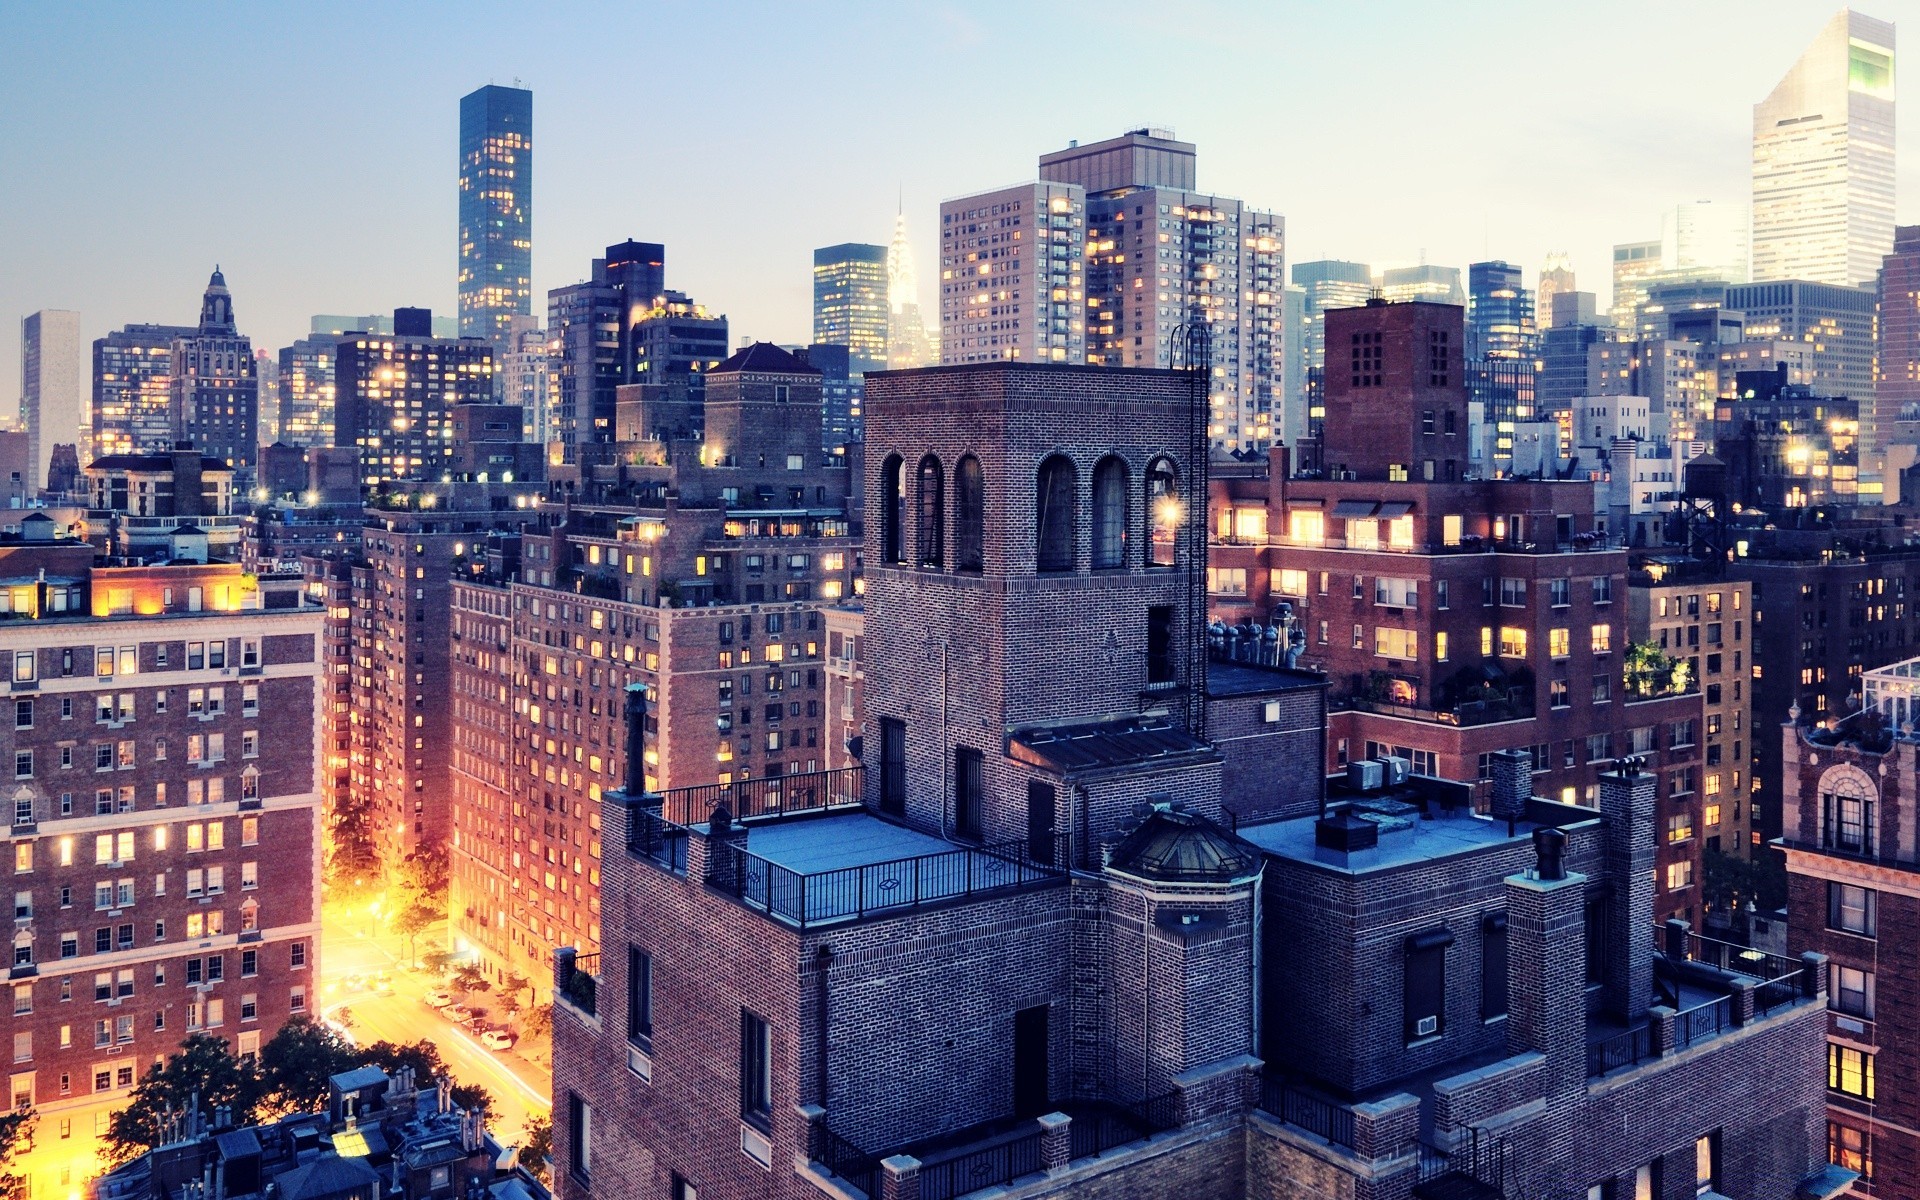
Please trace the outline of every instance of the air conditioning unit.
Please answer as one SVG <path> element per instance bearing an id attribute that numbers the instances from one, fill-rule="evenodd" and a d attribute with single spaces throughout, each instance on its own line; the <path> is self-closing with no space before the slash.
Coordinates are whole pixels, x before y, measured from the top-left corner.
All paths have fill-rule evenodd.
<path id="1" fill-rule="evenodd" d="M 1347 768 L 1347 782 L 1350 787 L 1360 790 L 1374 790 L 1384 786 L 1385 772 L 1383 764 L 1373 760 L 1359 760 L 1349 762 Z"/>
<path id="2" fill-rule="evenodd" d="M 1419 1019 L 1416 1025 L 1416 1036 L 1423 1037 L 1435 1035 L 1438 1030 L 1438 1016 L 1427 1016 Z"/>
<path id="3" fill-rule="evenodd" d="M 1381 756 L 1380 761 L 1384 767 L 1386 782 L 1389 786 L 1406 784 L 1411 772 L 1411 761 L 1404 756 Z"/>

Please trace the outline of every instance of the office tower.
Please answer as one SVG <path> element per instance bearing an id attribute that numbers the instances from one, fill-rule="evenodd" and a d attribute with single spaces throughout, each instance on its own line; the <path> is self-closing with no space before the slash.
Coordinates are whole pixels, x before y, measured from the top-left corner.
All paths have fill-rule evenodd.
<path id="1" fill-rule="evenodd" d="M 1464 368 L 1469 404 L 1482 428 L 1482 441 L 1472 448 L 1476 456 L 1475 474 L 1502 476 L 1513 473 L 1516 442 L 1522 426 L 1535 421 L 1537 409 L 1537 367 L 1534 357 L 1473 357 L 1466 360 Z"/>
<path id="2" fill-rule="evenodd" d="M 607 248 L 604 258 L 593 259 L 589 280 L 549 291 L 547 329 L 556 357 L 550 366 L 553 409 L 549 423 L 549 438 L 569 446 L 615 440 L 616 388 L 632 382 L 634 323 L 654 311 L 655 301 L 665 293 L 664 246 L 630 240 Z"/>
<path id="3" fill-rule="evenodd" d="M 1661 249 L 1662 271 L 1699 279 L 1716 279 L 1731 285 L 1749 281 L 1749 218 L 1745 206 L 1721 201 L 1686 201 L 1663 213 Z"/>
<path id="4" fill-rule="evenodd" d="M 941 203 L 940 351 L 942 364 L 1003 360 L 1080 363 L 1086 361 L 1087 317 L 1085 288 L 1086 196 L 1078 186 L 1040 181 Z"/>
<path id="5" fill-rule="evenodd" d="M 1863 438 L 1870 453 L 1881 449 L 1889 442 L 1897 420 L 1920 420 L 1920 226 L 1896 227 L 1892 252 L 1885 257 L 1877 282 L 1878 337 L 1873 404 L 1874 436 L 1869 439 L 1863 422 Z"/>
<path id="6" fill-rule="evenodd" d="M 532 95 L 528 90 L 489 84 L 463 97 L 460 102 L 459 239 L 458 287 L 459 336 L 486 338 L 499 355 L 507 352 L 511 317 L 532 313 L 531 263 Z"/>
<path id="7" fill-rule="evenodd" d="M 14 783 L 10 842 L 16 893 L 11 977 L 12 1105 L 37 1109 L 43 1131 L 32 1154 L 12 1164 L 37 1181 L 84 1180 L 94 1172 L 100 1132 L 151 1065 L 196 1033 L 228 1038 L 236 1054 L 256 1054 L 287 1020 L 320 1008 L 320 829 L 314 733 L 321 609 L 303 600 L 297 582 L 257 579 L 235 562 L 209 561 L 203 540 L 182 532 L 159 562 L 98 566 L 95 549 L 36 512 L 0 545 L 0 569 L 9 579 L 42 580 L 37 587 L 14 588 L 0 644 L 12 678 Z"/>
<path id="8" fill-rule="evenodd" d="M 519 408 L 524 415 L 524 427 L 529 441 L 543 445 L 551 438 L 551 345 L 547 332 L 540 328 L 537 317 L 517 314 L 510 322 L 506 351 L 496 359 L 497 392 L 500 403 Z"/>
<path id="9" fill-rule="evenodd" d="M 845 243 L 816 249 L 813 256 L 813 342 L 848 346 L 855 373 L 887 369 L 888 361 L 887 341 L 890 312 L 887 247 L 857 243 Z"/>
<path id="10" fill-rule="evenodd" d="M 1677 278 L 1677 272 L 1664 272 L 1646 281 L 1643 300 L 1638 307 L 1636 329 L 1620 331 L 1625 336 L 1637 335 L 1643 338 L 1685 337 L 1681 330 L 1696 330 L 1695 340 L 1709 342 L 1742 340 L 1743 316 L 1727 304 L 1728 282 L 1719 278 L 1693 279 Z"/>
<path id="11" fill-rule="evenodd" d="M 1557 296 L 1574 292 L 1576 284 L 1569 254 L 1564 251 L 1552 251 L 1547 255 L 1539 274 L 1536 292 L 1536 327 L 1543 331 L 1556 323 L 1554 301 Z"/>
<path id="12" fill-rule="evenodd" d="M 682 293 L 669 290 L 656 297 L 649 307 L 634 311 L 628 338 L 631 350 L 625 382 L 684 389 L 689 402 L 697 406 L 703 402 L 706 374 L 729 356 L 727 319 L 724 314 L 713 314 Z"/>
<path id="13" fill-rule="evenodd" d="M 521 539 L 519 564 L 464 576 L 452 585 L 454 729 L 452 911 L 456 934 L 478 949 L 491 972 L 518 971 L 546 993 L 551 975 L 542 965 L 555 944 L 593 946 L 600 941 L 597 801 L 629 772 L 668 795 L 738 793 L 777 801 L 819 787 L 831 752 L 823 740 L 824 607 L 852 595 L 858 546 L 849 533 L 853 482 L 844 461 L 829 464 L 821 452 L 820 374 L 785 351 L 759 342 L 727 358 L 707 375 L 704 436 L 627 466 L 625 480 L 585 481 L 565 514 Z M 648 727 L 640 762 L 629 762 L 622 717 L 629 686 L 647 691 Z M 565 688 L 568 699 L 533 699 L 527 684 L 543 680 Z M 500 683 L 520 699 L 502 713 Z"/>
<path id="14" fill-rule="evenodd" d="M 888 341 L 888 366 L 895 369 L 918 367 L 939 362 L 939 356 L 933 333 L 927 328 L 920 302 L 917 269 L 903 211 L 896 215 L 894 234 L 887 251 Z"/>
<path id="15" fill-rule="evenodd" d="M 1839 286 L 1855 286 L 1870 282 L 1893 241 L 1895 180 L 1893 24 L 1846 9 L 1835 14 L 1771 93 L 1753 109 L 1751 278 L 1755 281 L 1798 279 Z"/>
<path id="16" fill-rule="evenodd" d="M 175 338 L 170 355 L 171 442 L 188 442 L 211 457 L 221 459 L 240 473 L 243 481 L 250 480 L 258 450 L 258 381 L 250 339 L 237 333 L 231 297 L 217 266 L 204 293 L 199 325 L 195 330 Z M 165 451 L 169 444 L 144 446 Z"/>
<path id="17" fill-rule="evenodd" d="M 198 332 L 192 327 L 132 324 L 96 340 L 93 345 L 93 384 L 91 456 L 170 448 L 172 441 L 171 361 L 175 338 Z"/>
<path id="18" fill-rule="evenodd" d="M 1533 294 L 1523 286 L 1523 270 L 1512 264 L 1498 260 L 1470 264 L 1467 315 L 1468 355 L 1473 358 L 1532 359 L 1536 349 Z"/>
<path id="19" fill-rule="evenodd" d="M 481 338 L 441 339 L 430 336 L 430 314 L 425 309 L 396 309 L 393 335 L 346 335 L 338 339 L 334 369 L 335 412 L 334 445 L 358 450 L 362 484 L 375 490 L 395 481 L 436 481 L 452 470 L 461 447 L 456 443 L 454 409 L 467 405 L 493 404 L 493 349 Z"/>
<path id="20" fill-rule="evenodd" d="M 1615 328 L 1630 330 L 1636 328 L 1637 310 L 1645 297 L 1645 280 L 1663 269 L 1662 244 L 1655 241 L 1616 244 L 1613 249 L 1612 300 L 1610 312 Z"/>
<path id="21" fill-rule="evenodd" d="M 81 380 L 80 313 L 66 310 L 41 310 L 22 319 L 22 380 L 20 417 L 28 435 L 28 459 L 25 483 L 27 497 L 38 495 L 54 444 L 74 444 L 84 458 L 89 423 Z"/>
<path id="22" fill-rule="evenodd" d="M 335 372 L 340 336 L 318 334 L 299 340 L 279 351 L 278 386 L 280 440 L 286 444 L 301 447 L 325 447 L 335 445 Z M 359 327 L 367 332 L 378 332 L 365 325 Z"/>
<path id="23" fill-rule="evenodd" d="M 1209 432 L 1216 447 L 1247 452 L 1271 443 L 1285 375 L 1284 219 L 1233 199 L 1196 191 L 1194 145 L 1174 140 L 1169 131 L 1142 129 L 1087 146 L 1075 145 L 1040 157 L 1041 179 L 1080 187 L 1086 196 L 1086 360 L 1089 364 L 1160 368 L 1193 366 L 1204 355 L 1209 376 Z M 1053 282 L 1055 296 L 1073 297 L 1070 271 L 1066 280 Z M 1064 231 L 1056 220 L 1052 232 L 1057 239 Z"/>
<path id="24" fill-rule="evenodd" d="M 1379 287 L 1381 297 L 1391 303 L 1422 301 L 1454 305 L 1465 305 L 1468 297 L 1462 288 L 1459 268 L 1422 264 L 1384 269 L 1380 274 Z"/>
<path id="25" fill-rule="evenodd" d="M 1305 314 L 1308 325 L 1308 367 L 1324 366 L 1324 314 L 1331 309 L 1363 306 L 1371 296 L 1374 288 L 1372 271 L 1366 264 L 1336 260 L 1316 260 L 1294 263 L 1290 275 L 1292 282 L 1305 290 Z"/>
<path id="26" fill-rule="evenodd" d="M 280 409 L 278 359 L 265 350 L 255 350 L 254 355 L 254 366 L 257 383 L 257 438 L 262 447 L 280 442 Z"/>
<path id="27" fill-rule="evenodd" d="M 1796 280 L 1757 282 L 1728 288 L 1724 307 L 1744 315 L 1745 337 L 1750 340 L 1800 342 L 1809 347 L 1810 386 L 1815 395 L 1852 398 L 1862 403 L 1862 439 L 1877 446 L 1877 433 L 1867 425 L 1873 420 L 1874 366 L 1877 292 L 1875 286 L 1852 287 Z"/>
<path id="28" fill-rule="evenodd" d="M 1542 332 L 1539 359 L 1540 366 L 1536 383 L 1536 412 L 1540 417 L 1558 420 L 1569 413 L 1576 398 L 1595 393 L 1589 374 L 1589 355 L 1594 346 L 1606 340 L 1610 332 L 1595 315 L 1595 296 L 1590 292 L 1569 292 L 1555 296 L 1556 313 L 1554 324 Z"/>
<path id="29" fill-rule="evenodd" d="M 1309 408 L 1308 381 L 1312 363 L 1311 322 L 1308 313 L 1308 293 L 1306 287 L 1289 283 L 1282 290 L 1283 336 L 1283 368 L 1272 429 L 1274 441 L 1296 446 L 1309 435 Z"/>

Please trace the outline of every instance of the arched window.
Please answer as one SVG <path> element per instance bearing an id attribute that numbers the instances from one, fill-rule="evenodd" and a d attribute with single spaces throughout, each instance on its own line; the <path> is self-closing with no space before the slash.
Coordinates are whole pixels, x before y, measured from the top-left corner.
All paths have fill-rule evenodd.
<path id="1" fill-rule="evenodd" d="M 1075 549 L 1077 472 L 1072 462 L 1064 456 L 1054 455 L 1040 463 L 1036 483 L 1036 570 L 1042 573 L 1068 572 L 1074 568 Z"/>
<path id="2" fill-rule="evenodd" d="M 920 566 L 939 567 L 944 563 L 944 475 L 939 458 L 928 454 L 920 462 L 917 474 L 917 517 L 916 540 L 917 560 Z"/>
<path id="3" fill-rule="evenodd" d="M 1096 464 L 1093 479 L 1093 521 L 1092 564 L 1094 568 L 1117 568 L 1126 566 L 1127 518 L 1127 499 L 1129 488 L 1129 473 L 1126 463 L 1116 455 L 1109 455 Z"/>
<path id="4" fill-rule="evenodd" d="M 1145 499 L 1147 530 L 1147 565 L 1151 567 L 1170 567 L 1176 565 L 1177 541 L 1184 513 L 1180 497 L 1175 465 L 1170 458 L 1160 457 L 1150 462 L 1147 473 Z"/>
<path id="5" fill-rule="evenodd" d="M 954 569 L 963 572 L 980 572 L 983 568 L 984 504 L 982 469 L 978 458 L 969 454 L 960 459 L 955 470 Z"/>
<path id="6" fill-rule="evenodd" d="M 882 465 L 881 524 L 882 558 L 885 563 L 900 563 L 905 561 L 903 538 L 903 461 L 898 455 L 889 455 Z"/>

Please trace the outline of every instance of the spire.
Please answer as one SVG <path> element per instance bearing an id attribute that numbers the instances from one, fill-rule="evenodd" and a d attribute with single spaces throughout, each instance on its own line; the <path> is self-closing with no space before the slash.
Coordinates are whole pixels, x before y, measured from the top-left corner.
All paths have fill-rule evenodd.
<path id="1" fill-rule="evenodd" d="M 217 263 L 204 293 L 199 325 L 201 334 L 233 334 L 236 330 L 233 314 L 231 297 L 219 265 Z"/>

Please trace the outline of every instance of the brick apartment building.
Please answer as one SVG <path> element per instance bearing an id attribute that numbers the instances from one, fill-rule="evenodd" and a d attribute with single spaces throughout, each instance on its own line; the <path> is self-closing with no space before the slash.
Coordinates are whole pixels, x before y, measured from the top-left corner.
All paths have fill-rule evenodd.
<path id="1" fill-rule="evenodd" d="M 491 973 L 518 972 L 545 987 L 552 945 L 596 946 L 600 927 L 600 793 L 623 778 L 627 745 L 618 733 L 626 688 L 644 684 L 651 702 L 643 765 L 646 787 L 768 782 L 845 764 L 829 713 L 827 611 L 853 593 L 858 563 L 849 467 L 820 450 L 821 375 L 782 349 L 763 343 L 744 349 L 706 373 L 701 440 L 615 442 L 605 456 L 586 446 L 565 502 L 540 506 L 539 523 L 518 540 L 517 560 L 451 586 L 452 911 L 459 948 L 477 950 Z"/>
<path id="2" fill-rule="evenodd" d="M 1331 689 L 1327 770 L 1385 754 L 1407 759 L 1414 774 L 1487 781 L 1497 751 L 1522 748 L 1531 755 L 1535 792 L 1567 803 L 1596 804 L 1601 773 L 1620 756 L 1659 753 L 1664 819 L 1676 835 L 1661 851 L 1662 915 L 1691 915 L 1699 872 L 1702 699 L 1697 679 L 1678 689 L 1653 676 L 1628 680 L 1628 560 L 1589 481 L 1467 479 L 1467 392 L 1461 369 L 1462 309 L 1447 304 L 1381 302 L 1325 314 L 1328 342 L 1345 361 L 1325 377 L 1324 470 L 1292 474 L 1286 448 L 1272 451 L 1266 469 L 1220 470 L 1212 491 L 1209 608 L 1226 627 L 1284 627 L 1298 649 L 1298 666 L 1325 672 Z"/>
<path id="3" fill-rule="evenodd" d="M 1830 959 L 1827 1034 L 1827 1136 L 1831 1161 L 1863 1175 L 1855 1194 L 1904 1198 L 1920 1196 L 1920 1103 L 1912 1083 L 1920 1066 L 1920 1030 L 1910 1018 L 1917 998 L 1912 949 L 1920 937 L 1920 852 L 1915 842 L 1916 781 L 1920 781 L 1920 745 L 1912 736 L 1917 659 L 1865 674 L 1866 706 L 1878 716 L 1843 723 L 1836 730 L 1801 720 L 1779 728 L 1786 796 L 1782 839 L 1788 874 L 1788 939 L 1793 950 L 1824 953 Z"/>
<path id="4" fill-rule="evenodd" d="M 1851 1176 L 1808 1180 L 1823 1168 L 1818 1050 L 1825 961 L 1731 960 L 1674 921 L 1654 946 L 1657 776 L 1629 758 L 1602 776 L 1595 809 L 1532 797 L 1530 756 L 1496 753 L 1489 787 L 1393 773 L 1360 791 L 1288 764 L 1325 762 L 1327 681 L 1314 672 L 1210 659 L 1205 643 L 1206 536 L 1190 382 L 1179 373 L 1005 363 L 885 373 L 869 379 L 865 621 L 863 798 L 791 778 L 777 807 L 740 788 L 649 791 L 637 766 L 602 796 L 604 937 L 596 954 L 563 947 L 555 961 L 555 1167 L 563 1197 L 954 1197 L 984 1191 L 1016 1197 L 1553 1196 L 1834 1195 Z M 629 692 L 629 737 L 645 736 L 645 691 Z M 1472 812 L 1476 789 L 1490 793 L 1491 819 Z"/>
<path id="5" fill-rule="evenodd" d="M 0 586 L 9 619 L 0 625 L 11 703 L 13 778 L 10 842 L 16 893 L 12 960 L 12 1102 L 41 1113 L 29 1173 L 64 1192 L 89 1172 L 98 1135 L 142 1073 L 195 1031 L 224 1035 L 240 1053 L 253 1053 L 291 1015 L 318 1008 L 319 798 L 315 774 L 321 609 L 303 602 L 297 582 L 261 582 L 232 563 L 99 561 L 86 543 L 55 537 L 43 515 L 0 544 Z"/>

